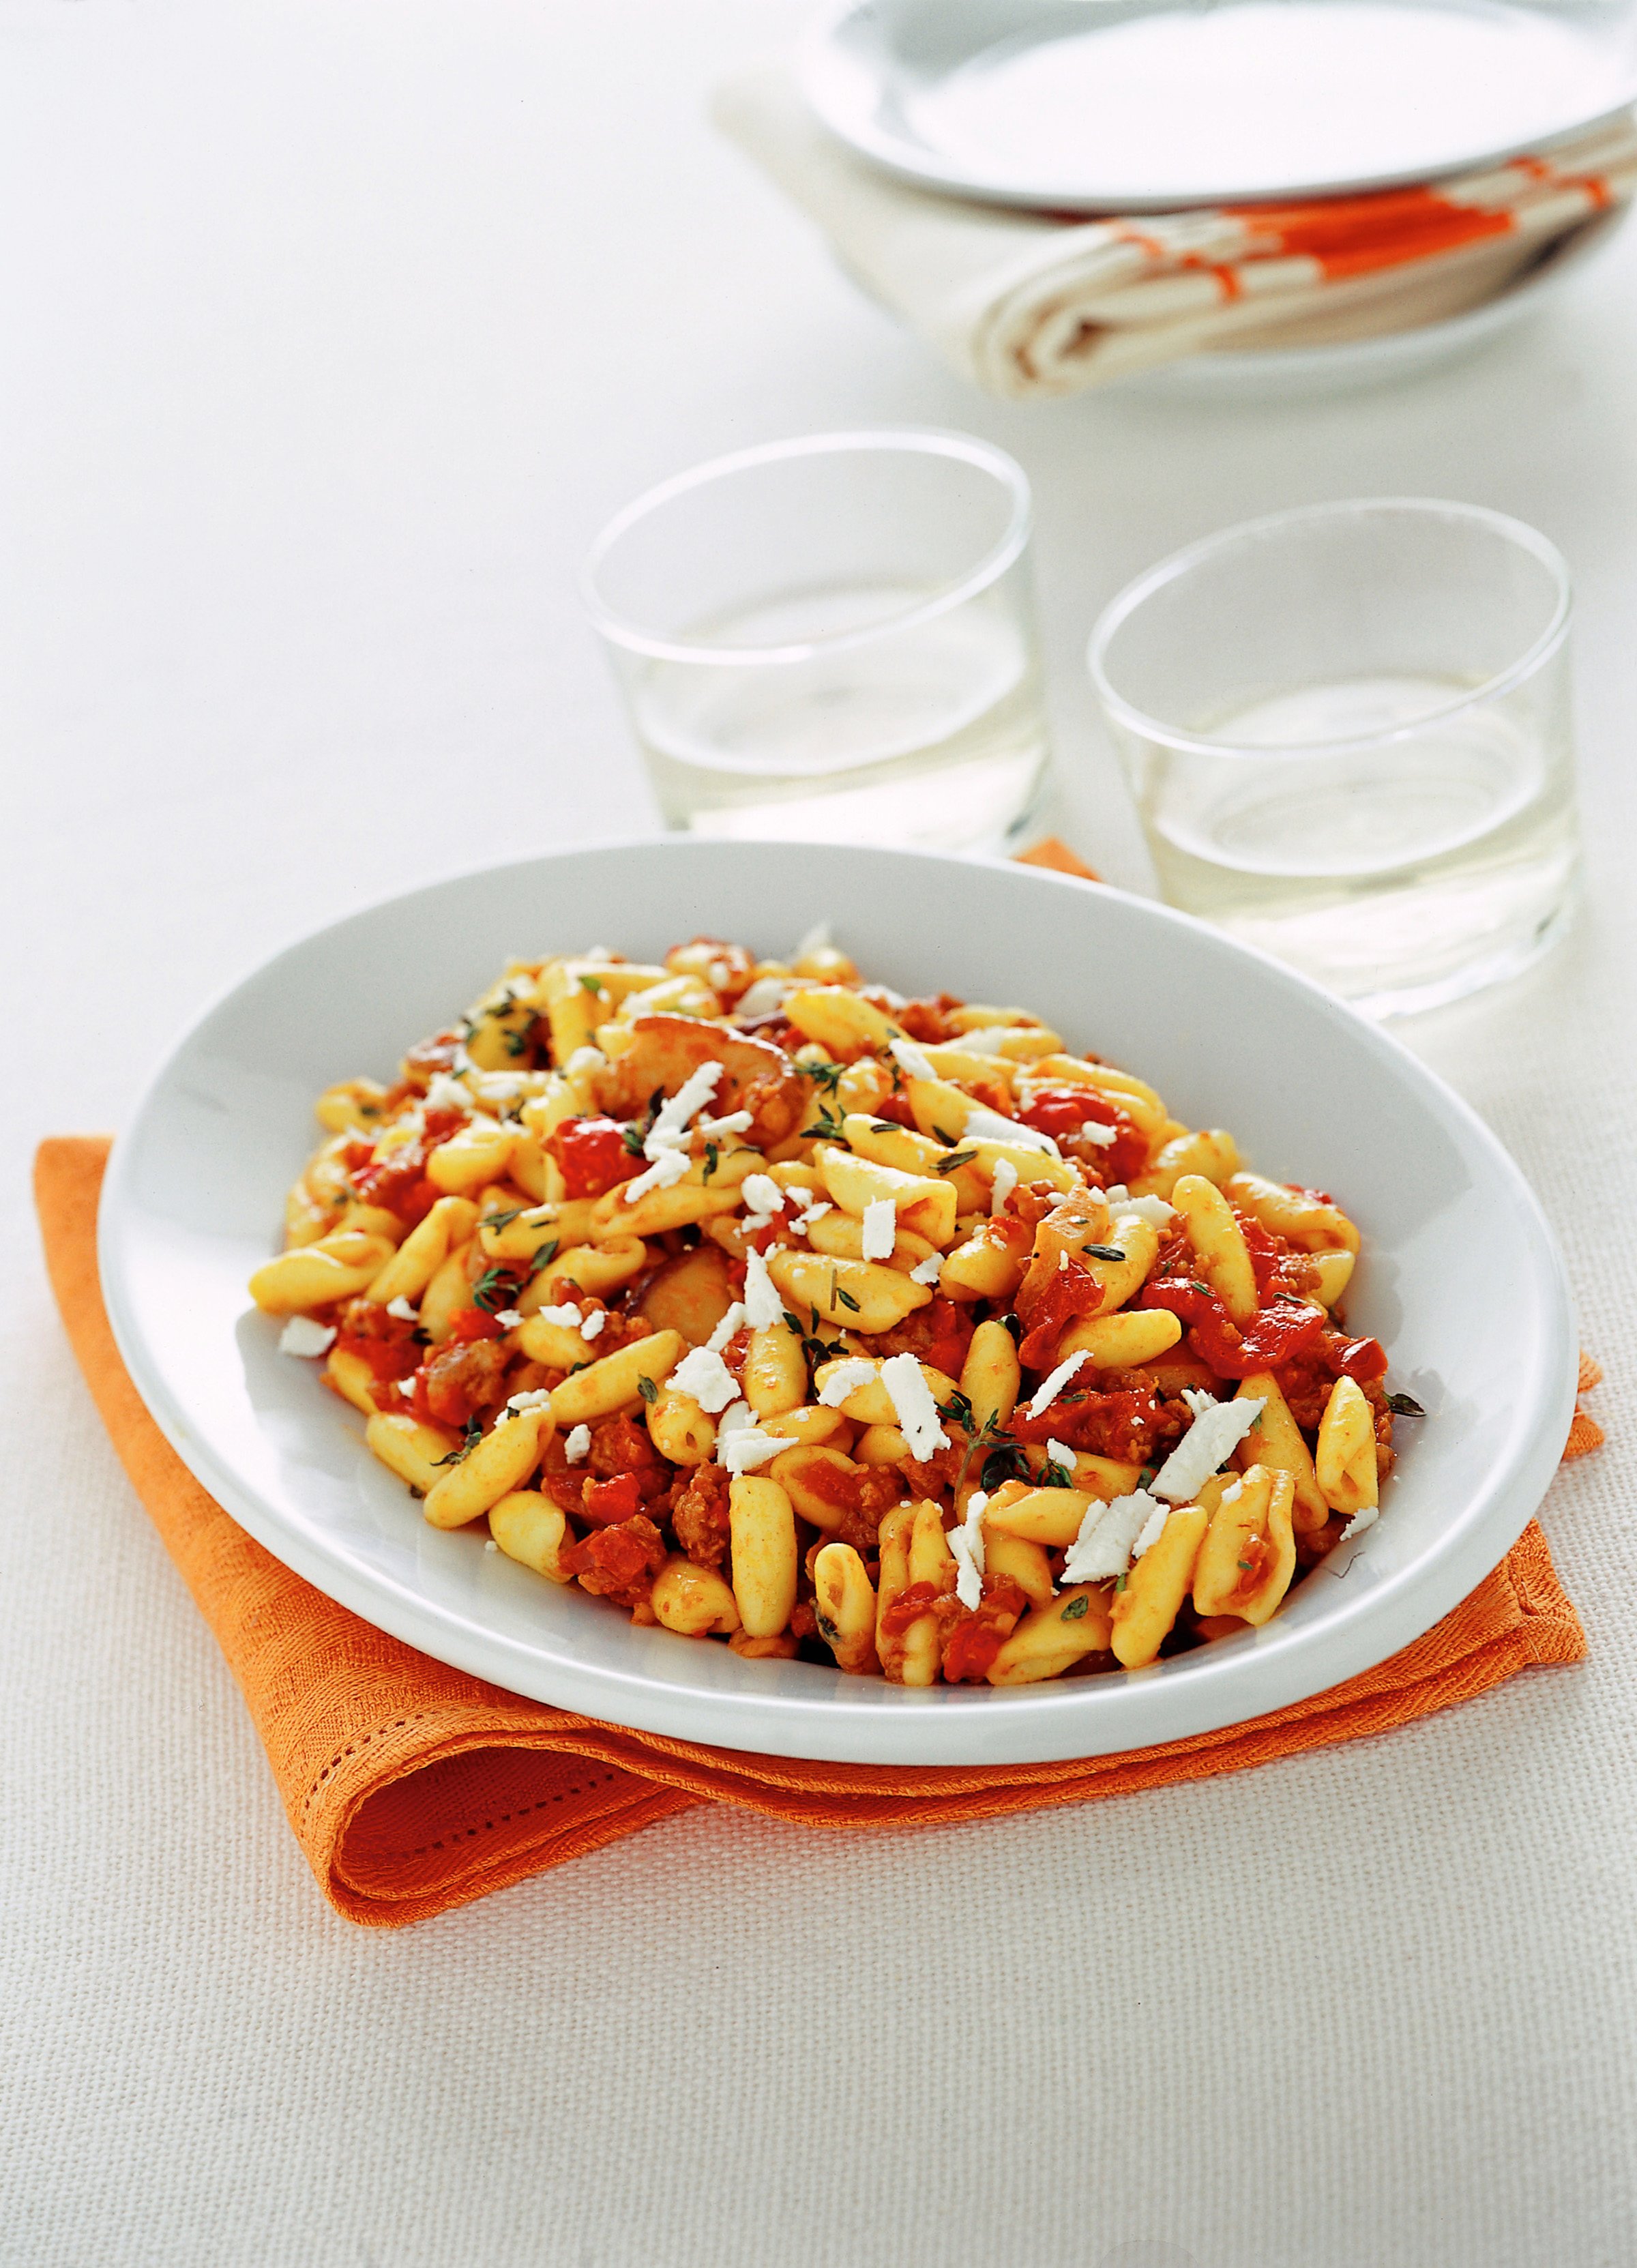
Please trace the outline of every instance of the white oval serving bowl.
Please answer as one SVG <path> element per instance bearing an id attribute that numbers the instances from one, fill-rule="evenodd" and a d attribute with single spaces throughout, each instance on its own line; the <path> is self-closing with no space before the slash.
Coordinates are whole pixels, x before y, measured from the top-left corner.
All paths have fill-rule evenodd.
<path id="1" fill-rule="evenodd" d="M 1397 1043 L 1301 977 L 1168 908 L 1035 869 L 889 850 L 675 839 L 564 852 L 449 880 L 348 917 L 276 956 L 210 1008 L 175 1047 L 114 1149 L 99 1226 L 102 1280 L 115 1336 L 138 1389 L 181 1459 L 237 1520 L 285 1565 L 372 1624 L 439 1659 L 517 1692 L 632 1727 L 734 1749 L 860 1764 L 1020 1764 L 1117 1752 L 1206 1732 L 1295 1703 L 1375 1666 L 1421 1634 L 1466 1595 L 1520 1535 L 1555 1472 L 1573 1410 L 1577 1344 L 1564 1270 L 1539 1209 L 1516 1167 L 1476 1116 Z M 603 944 L 646 961 L 702 931 L 775 954 L 824 918 L 867 975 L 899 988 L 1025 1005 L 1084 1046 L 1150 1079 L 1187 1123 L 1227 1125 L 1257 1169 L 1336 1192 L 1366 1239 L 1346 1320 L 1387 1344 L 1393 1385 L 1418 1396 L 1429 1416 L 1399 1425 L 1400 1459 L 1376 1526 L 1311 1573 L 1269 1624 L 1149 1668 L 1000 1691 L 973 1686 L 911 1690 L 801 1661 L 742 1660 L 722 1645 L 632 1626 L 621 1613 L 483 1550 L 483 1530 L 440 1534 L 362 1444 L 362 1420 L 321 1388 L 316 1366 L 277 1353 L 277 1326 L 251 1308 L 245 1279 L 278 1243 L 284 1193 L 317 1138 L 312 1101 L 327 1083 L 363 1071 L 389 1078 L 404 1047 L 455 1017 L 511 957 Z"/>

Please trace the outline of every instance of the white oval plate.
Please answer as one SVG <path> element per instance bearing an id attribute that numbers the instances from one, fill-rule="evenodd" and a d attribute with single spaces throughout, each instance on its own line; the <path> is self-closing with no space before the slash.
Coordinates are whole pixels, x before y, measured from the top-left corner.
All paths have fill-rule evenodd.
<path id="1" fill-rule="evenodd" d="M 1115 891 L 1014 865 L 844 847 L 671 840 L 563 853 L 451 880 L 372 908 L 291 946 L 228 993 L 177 1045 L 114 1150 L 100 1226 L 102 1278 L 116 1339 L 139 1390 L 182 1460 L 254 1537 L 314 1586 L 391 1634 L 499 1686 L 630 1727 L 741 1749 L 874 1764 L 1014 1763 L 1115 1752 L 1211 1730 L 1297 1701 L 1383 1660 L 1456 1605 L 1515 1541 L 1552 1478 L 1574 1406 L 1576 1345 L 1564 1273 L 1540 1211 L 1517 1170 L 1481 1123 L 1397 1044 L 1306 981 L 1178 913 Z M 1187 1123 L 1227 1124 L 1257 1167 L 1338 1193 L 1367 1239 L 1348 1322 L 1384 1339 L 1399 1385 L 1432 1413 L 1401 1430 L 1405 1451 L 1378 1525 L 1311 1574 L 1268 1626 L 1148 1668 L 1006 1691 L 962 1687 L 912 1691 L 799 1661 L 742 1661 L 724 1646 L 640 1628 L 579 1590 L 561 1590 L 483 1546 L 478 1533 L 439 1533 L 362 1445 L 362 1420 L 321 1388 L 315 1366 L 277 1353 L 277 1326 L 250 1308 L 245 1278 L 278 1243 L 284 1193 L 314 1141 L 312 1099 L 329 1081 L 363 1071 L 389 1078 L 405 1044 L 448 1021 L 510 957 L 602 942 L 646 960 L 700 931 L 738 937 L 771 954 L 824 917 L 870 973 L 900 987 L 1029 1004 L 1071 1038 L 1152 1078 Z"/>
<path id="2" fill-rule="evenodd" d="M 917 182 L 988 202 L 1075 211 L 1151 210 L 1202 203 L 1280 201 L 1435 180 L 1564 138 L 1637 99 L 1637 49 L 1630 6 L 1583 0 L 1228 0 L 1219 6 L 1155 5 L 1153 0 L 842 0 L 826 10 L 801 45 L 801 71 L 809 100 L 832 130 L 881 166 Z"/>

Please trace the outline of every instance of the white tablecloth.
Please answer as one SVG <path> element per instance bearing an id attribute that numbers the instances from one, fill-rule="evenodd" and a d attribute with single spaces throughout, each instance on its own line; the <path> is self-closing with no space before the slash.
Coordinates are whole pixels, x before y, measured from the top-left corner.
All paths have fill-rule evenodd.
<path id="1" fill-rule="evenodd" d="M 793 29 L 780 0 L 10 0 L 0 18 L 4 718 L 9 861 L 4 1585 L 0 2257 L 11 2268 L 734 2268 L 798 2262 L 864 2268 L 1589 2268 L 1637 2257 L 1637 1942 L 1630 1223 L 1637 1211 L 1632 1025 L 1637 553 L 1635 237 L 1527 335 L 1389 394 L 1207 409 L 1139 394 L 1021 411 L 977 400 L 895 330 L 700 119 L 712 77 Z M 301 930 L 455 864 L 653 823 L 573 576 L 602 516 L 649 480 L 724 447 L 801 430 L 885 419 L 965 425 L 1014 450 L 1034 476 L 1058 732 L 1079 843 L 1120 880 L 1144 880 L 1136 839 L 1079 669 L 1090 618 L 1132 571 L 1184 539 L 1259 509 L 1352 492 L 1434 492 L 1499 505 L 1545 527 L 1575 566 L 1590 909 L 1574 940 L 1530 981 L 1412 1035 L 1514 1145 L 1565 1238 L 1611 1446 L 1557 1484 L 1545 1519 L 1593 1652 L 1408 1730 L 1216 1783 L 960 1831 L 834 1839 L 704 1812 L 407 1934 L 363 1933 L 329 1913 L 300 1862 L 230 1678 L 99 1431 L 49 1306 L 21 1184 L 38 1134 L 121 1122 L 161 1047 L 210 993 Z"/>

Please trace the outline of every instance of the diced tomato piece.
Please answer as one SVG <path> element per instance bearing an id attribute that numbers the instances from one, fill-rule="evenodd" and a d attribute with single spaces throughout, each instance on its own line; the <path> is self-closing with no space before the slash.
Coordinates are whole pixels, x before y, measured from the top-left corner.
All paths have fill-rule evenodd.
<path id="1" fill-rule="evenodd" d="M 1338 1373 L 1348 1376 L 1360 1385 L 1384 1377 L 1388 1366 L 1387 1357 L 1381 1343 L 1371 1336 L 1349 1342 L 1331 1358 Z"/>
<path id="2" fill-rule="evenodd" d="M 565 1119 L 546 1138 L 545 1145 L 563 1173 L 566 1196 L 571 1199 L 594 1198 L 645 1170 L 646 1160 L 632 1152 L 625 1139 L 626 1129 L 621 1122 L 602 1116 Z"/>
<path id="3" fill-rule="evenodd" d="M 872 1108 L 870 1116 L 885 1123 L 889 1123 L 912 1131 L 918 1130 L 907 1098 L 895 1093 Z"/>
<path id="4" fill-rule="evenodd" d="M 597 1528 L 613 1528 L 632 1518 L 642 1510 L 642 1493 L 638 1474 L 629 1471 L 606 1480 L 588 1478 L 583 1484 L 582 1501 L 583 1517 Z"/>
<path id="5" fill-rule="evenodd" d="M 927 1580 L 910 1585 L 892 1601 L 881 1613 L 880 1622 L 883 1634 L 900 1635 L 923 1616 L 933 1609 L 943 1594 L 938 1584 Z"/>
<path id="6" fill-rule="evenodd" d="M 451 1319 L 449 1339 L 457 1344 L 504 1337 L 505 1327 L 499 1322 L 497 1316 L 476 1307 L 457 1311 Z"/>
<path id="7" fill-rule="evenodd" d="M 1028 1329 L 1018 1351 L 1023 1367 L 1039 1370 L 1049 1368 L 1058 1340 L 1069 1321 L 1095 1313 L 1102 1302 L 1103 1289 L 1082 1262 L 1071 1256 L 1066 1265 L 1049 1276 L 1043 1292 L 1031 1302 L 1023 1318 Z"/>
<path id="8" fill-rule="evenodd" d="M 1112 1145 L 1096 1143 L 1086 1162 L 1093 1162 L 1109 1185 L 1125 1182 L 1141 1171 L 1147 1161 L 1148 1140 L 1126 1113 L 1107 1097 L 1089 1086 L 1048 1086 L 1037 1092 L 1020 1116 L 1022 1122 L 1061 1142 L 1077 1134 L 1087 1123 L 1113 1130 L 1117 1138 Z"/>
<path id="9" fill-rule="evenodd" d="M 1262 1310 L 1254 1322 L 1242 1330 L 1232 1322 L 1221 1300 L 1191 1279 L 1169 1278 L 1148 1284 L 1140 1298 L 1140 1307 L 1169 1310 L 1187 1323 L 1191 1348 L 1220 1378 L 1239 1378 L 1286 1363 L 1317 1343 L 1329 1321 L 1323 1308 L 1283 1301 Z"/>

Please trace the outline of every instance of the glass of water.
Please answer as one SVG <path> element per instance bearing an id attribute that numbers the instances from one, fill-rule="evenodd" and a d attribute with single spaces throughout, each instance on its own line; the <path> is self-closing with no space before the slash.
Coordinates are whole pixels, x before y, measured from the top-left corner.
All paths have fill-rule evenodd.
<path id="1" fill-rule="evenodd" d="M 1088 656 L 1096 692 L 1125 762 L 1165 898 L 1293 964 L 1378 1016 L 1441 1005 L 1518 971 L 1546 949 L 1568 922 L 1578 865 L 1567 644 L 1572 598 L 1565 562 L 1536 530 L 1486 509 L 1438 501 L 1368 499 L 1281 512 L 1216 534 L 1158 564 L 1125 590 L 1097 622 Z"/>
<path id="2" fill-rule="evenodd" d="M 583 594 L 611 655 L 668 825 L 719 836 L 866 842 L 963 850 L 1007 848 L 1026 828 L 1048 756 L 1040 659 L 1028 567 L 1032 501 L 1022 469 L 1004 453 L 956 432 L 889 430 L 816 435 L 745 450 L 677 475 L 630 504 L 601 533 L 584 569 Z"/>

